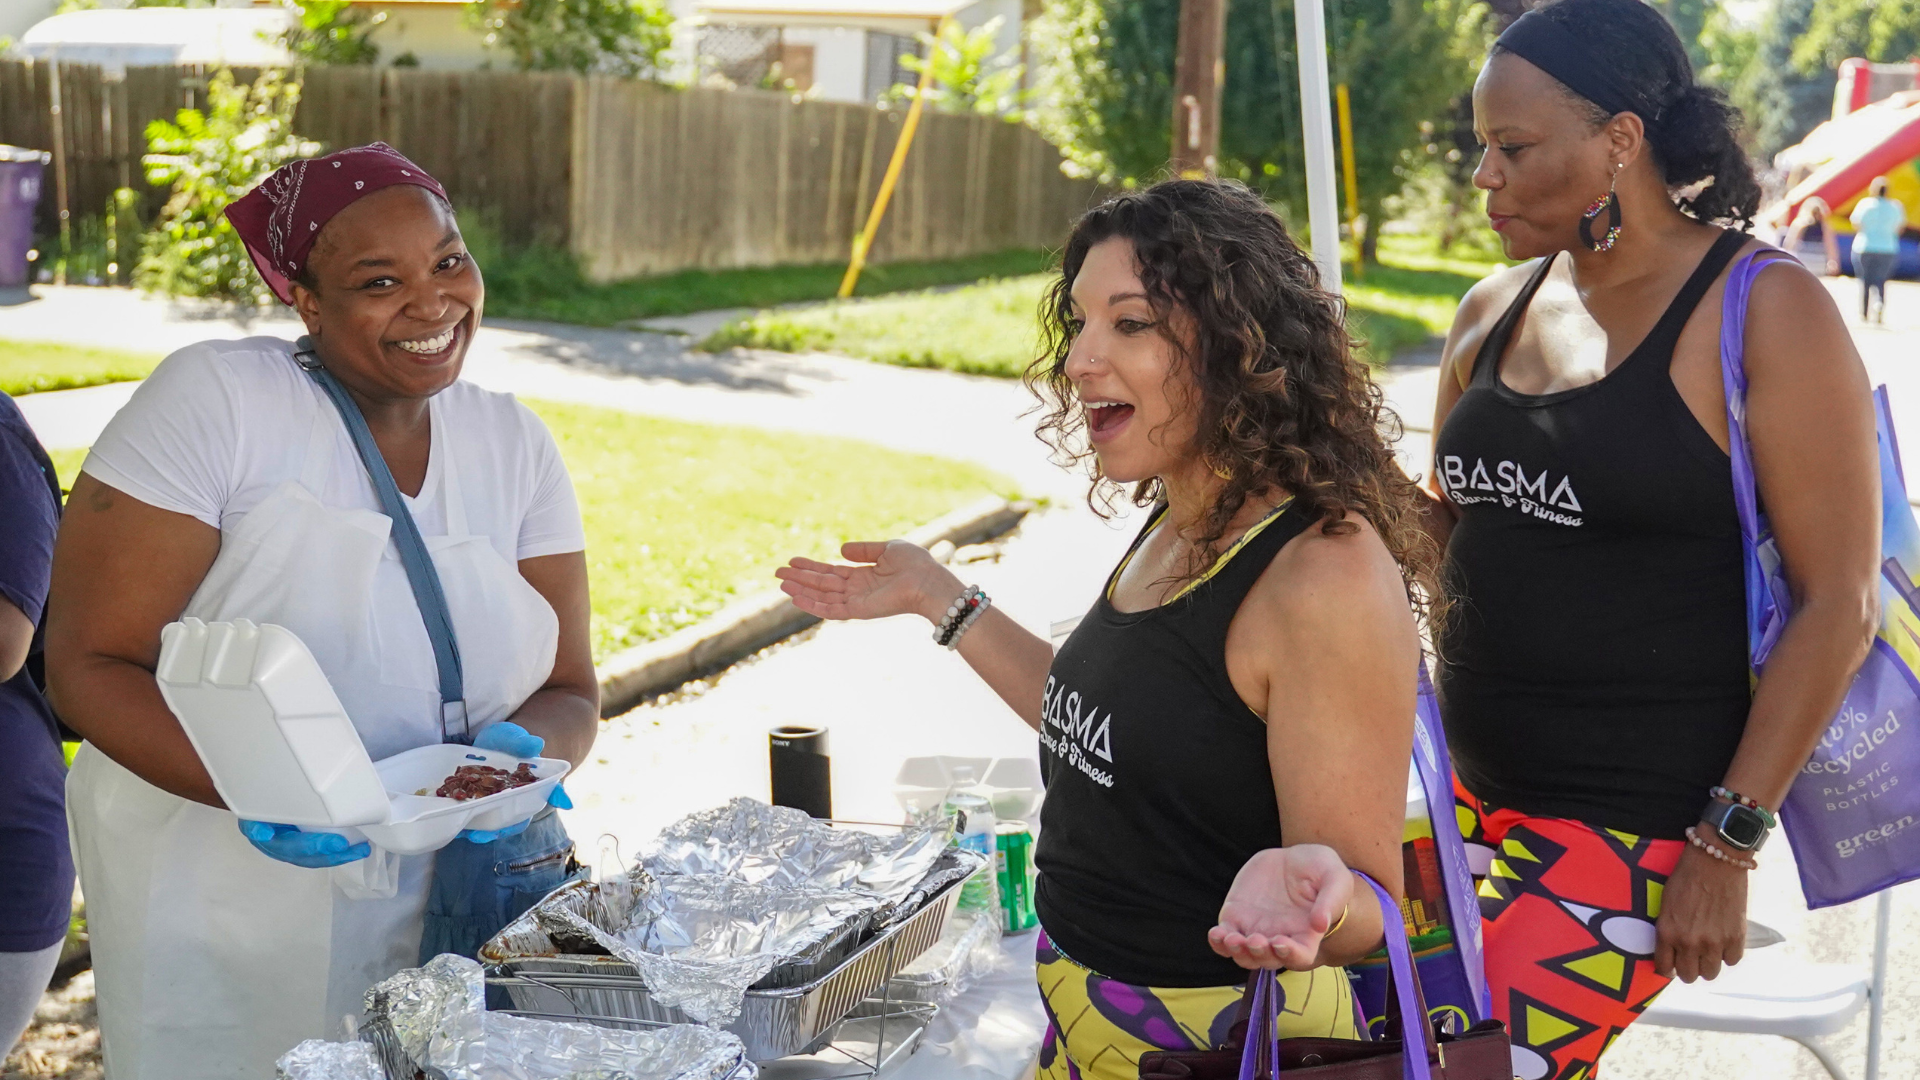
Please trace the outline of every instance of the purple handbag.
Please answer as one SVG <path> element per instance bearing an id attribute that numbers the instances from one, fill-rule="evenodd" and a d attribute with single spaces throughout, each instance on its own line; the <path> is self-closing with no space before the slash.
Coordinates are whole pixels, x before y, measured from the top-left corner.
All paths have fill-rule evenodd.
<path id="1" fill-rule="evenodd" d="M 1282 1074 L 1304 1080 L 1510 1080 L 1513 1075 L 1509 1040 L 1502 1024 L 1488 1019 L 1460 1033 L 1438 1033 L 1427 1019 L 1420 978 L 1405 934 L 1396 930 L 1393 915 L 1400 905 L 1370 876 L 1359 874 L 1374 890 L 1388 925 L 1385 935 L 1391 975 L 1388 997 L 1392 1017 L 1384 1041 L 1364 1041 L 1317 1038 L 1280 1039 L 1276 1028 L 1277 972 L 1252 972 L 1243 1009 L 1244 1035 L 1221 1050 L 1148 1052 L 1139 1059 L 1140 1080 L 1273 1080 Z"/>
<path id="2" fill-rule="evenodd" d="M 1885 387 L 1874 390 L 1882 491 L 1881 623 L 1868 656 L 1849 687 L 1844 702 L 1788 794 L 1780 816 L 1798 864 L 1803 892 L 1810 909 L 1842 904 L 1920 876 L 1920 780 L 1920 614 L 1920 595 L 1911 576 L 1920 570 L 1920 532 L 1909 504 Z M 1761 672 L 1791 613 L 1791 600 L 1772 530 L 1759 504 L 1746 425 L 1745 322 L 1753 282 L 1771 257 L 1789 257 L 1772 248 L 1741 257 L 1729 272 L 1723 309 L 1721 348 L 1736 503 L 1743 535 L 1751 666 Z"/>

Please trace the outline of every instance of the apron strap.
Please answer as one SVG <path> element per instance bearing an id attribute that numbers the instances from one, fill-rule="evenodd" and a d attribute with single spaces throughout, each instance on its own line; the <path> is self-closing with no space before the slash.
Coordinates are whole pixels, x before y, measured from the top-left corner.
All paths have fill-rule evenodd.
<path id="1" fill-rule="evenodd" d="M 296 344 L 295 361 L 314 378 L 340 413 L 384 511 L 393 523 L 393 538 L 433 648 L 442 700 L 441 714 L 443 742 L 471 744 L 472 736 L 464 694 L 463 668 L 449 610 L 439 576 L 417 526 L 360 410 L 344 386 L 320 364 L 312 339 L 303 335 Z"/>

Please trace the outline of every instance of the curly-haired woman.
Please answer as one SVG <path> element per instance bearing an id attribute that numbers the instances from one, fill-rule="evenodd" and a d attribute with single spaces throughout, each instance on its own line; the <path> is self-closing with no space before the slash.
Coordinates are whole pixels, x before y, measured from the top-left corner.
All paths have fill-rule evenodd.
<path id="1" fill-rule="evenodd" d="M 1375 950 L 1399 913 L 1384 912 L 1349 867 L 1399 889 L 1405 777 L 1410 741 L 1420 641 L 1409 594 L 1425 595 L 1438 555 L 1413 518 L 1418 492 L 1396 467 L 1380 428 L 1389 418 L 1344 332 L 1341 302 L 1320 288 L 1314 266 L 1256 194 L 1235 184 L 1177 180 L 1113 199 L 1082 217 L 1066 245 L 1060 277 L 1042 308 L 1049 346 L 1028 377 L 1049 410 L 1041 428 L 1055 445 L 1093 458 L 1096 483 L 1132 484 L 1135 503 L 1153 508 L 1137 541 L 1058 655 L 912 543 L 849 543 L 848 566 L 796 559 L 778 574 L 799 607 L 830 620 L 919 613 L 1039 735 L 1048 788 L 1038 849 L 1039 980 L 1053 1026 L 1040 1057 L 1045 1076 L 1134 1080 L 1142 1051 L 1217 1046 L 1232 1020 L 1247 966 L 1283 967 L 1282 1034 L 1358 1038 L 1344 965 Z"/>
<path id="2" fill-rule="evenodd" d="M 1439 690 L 1470 838 L 1496 849 L 1482 894 L 1486 960 L 1495 1016 L 1509 1022 L 1518 1077 L 1588 1077 L 1603 1050 L 1672 978 L 1710 977 L 1742 956 L 1749 858 L 1864 656 L 1875 625 L 1879 493 L 1874 424 L 1864 371 L 1830 295 L 1795 259 L 1776 259 L 1755 281 L 1744 336 L 1753 466 L 1792 588 L 1794 613 L 1757 686 L 1749 684 L 1744 583 L 1720 359 L 1723 277 L 1731 261 L 1759 245 L 1724 225 L 1751 221 L 1760 194 L 1723 96 L 1696 83 L 1683 45 L 1657 10 L 1635 0 L 1551 0 L 1503 33 L 1474 88 L 1475 129 L 1487 149 L 1475 175 L 1509 257 L 1529 261 L 1491 276 L 1467 294 L 1445 348 L 1436 421 L 1436 528 L 1451 528 L 1446 571 L 1458 604 L 1442 638 Z"/>

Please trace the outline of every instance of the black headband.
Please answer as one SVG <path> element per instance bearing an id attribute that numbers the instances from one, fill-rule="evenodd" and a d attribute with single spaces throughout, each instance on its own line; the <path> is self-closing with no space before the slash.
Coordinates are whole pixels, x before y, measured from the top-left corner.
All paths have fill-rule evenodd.
<path id="1" fill-rule="evenodd" d="M 1525 59 L 1566 86 L 1576 94 L 1612 114 L 1631 112 L 1641 117 L 1644 125 L 1651 127 L 1658 123 L 1661 109 L 1620 82 L 1575 34 L 1541 12 L 1532 11 L 1523 15 L 1501 34 L 1494 45 Z"/>

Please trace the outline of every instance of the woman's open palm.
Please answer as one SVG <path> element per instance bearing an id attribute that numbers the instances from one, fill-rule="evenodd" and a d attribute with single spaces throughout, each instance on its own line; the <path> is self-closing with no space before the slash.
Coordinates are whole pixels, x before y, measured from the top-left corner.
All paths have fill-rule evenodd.
<path id="1" fill-rule="evenodd" d="M 783 589 L 800 609 L 823 619 L 838 620 L 883 618 L 901 614 L 924 613 L 930 586 L 947 571 L 924 549 L 909 541 L 854 542 L 843 545 L 841 555 L 855 565 L 831 564 L 804 558 L 793 558 L 787 566 L 775 570 Z"/>
<path id="2" fill-rule="evenodd" d="M 1220 911 L 1219 922 L 1208 934 L 1213 950 L 1245 968 L 1306 970 L 1318 966 L 1321 941 L 1345 911 L 1353 896 L 1353 877 L 1337 853 L 1329 846 L 1305 844 L 1259 852 L 1239 871 Z"/>

